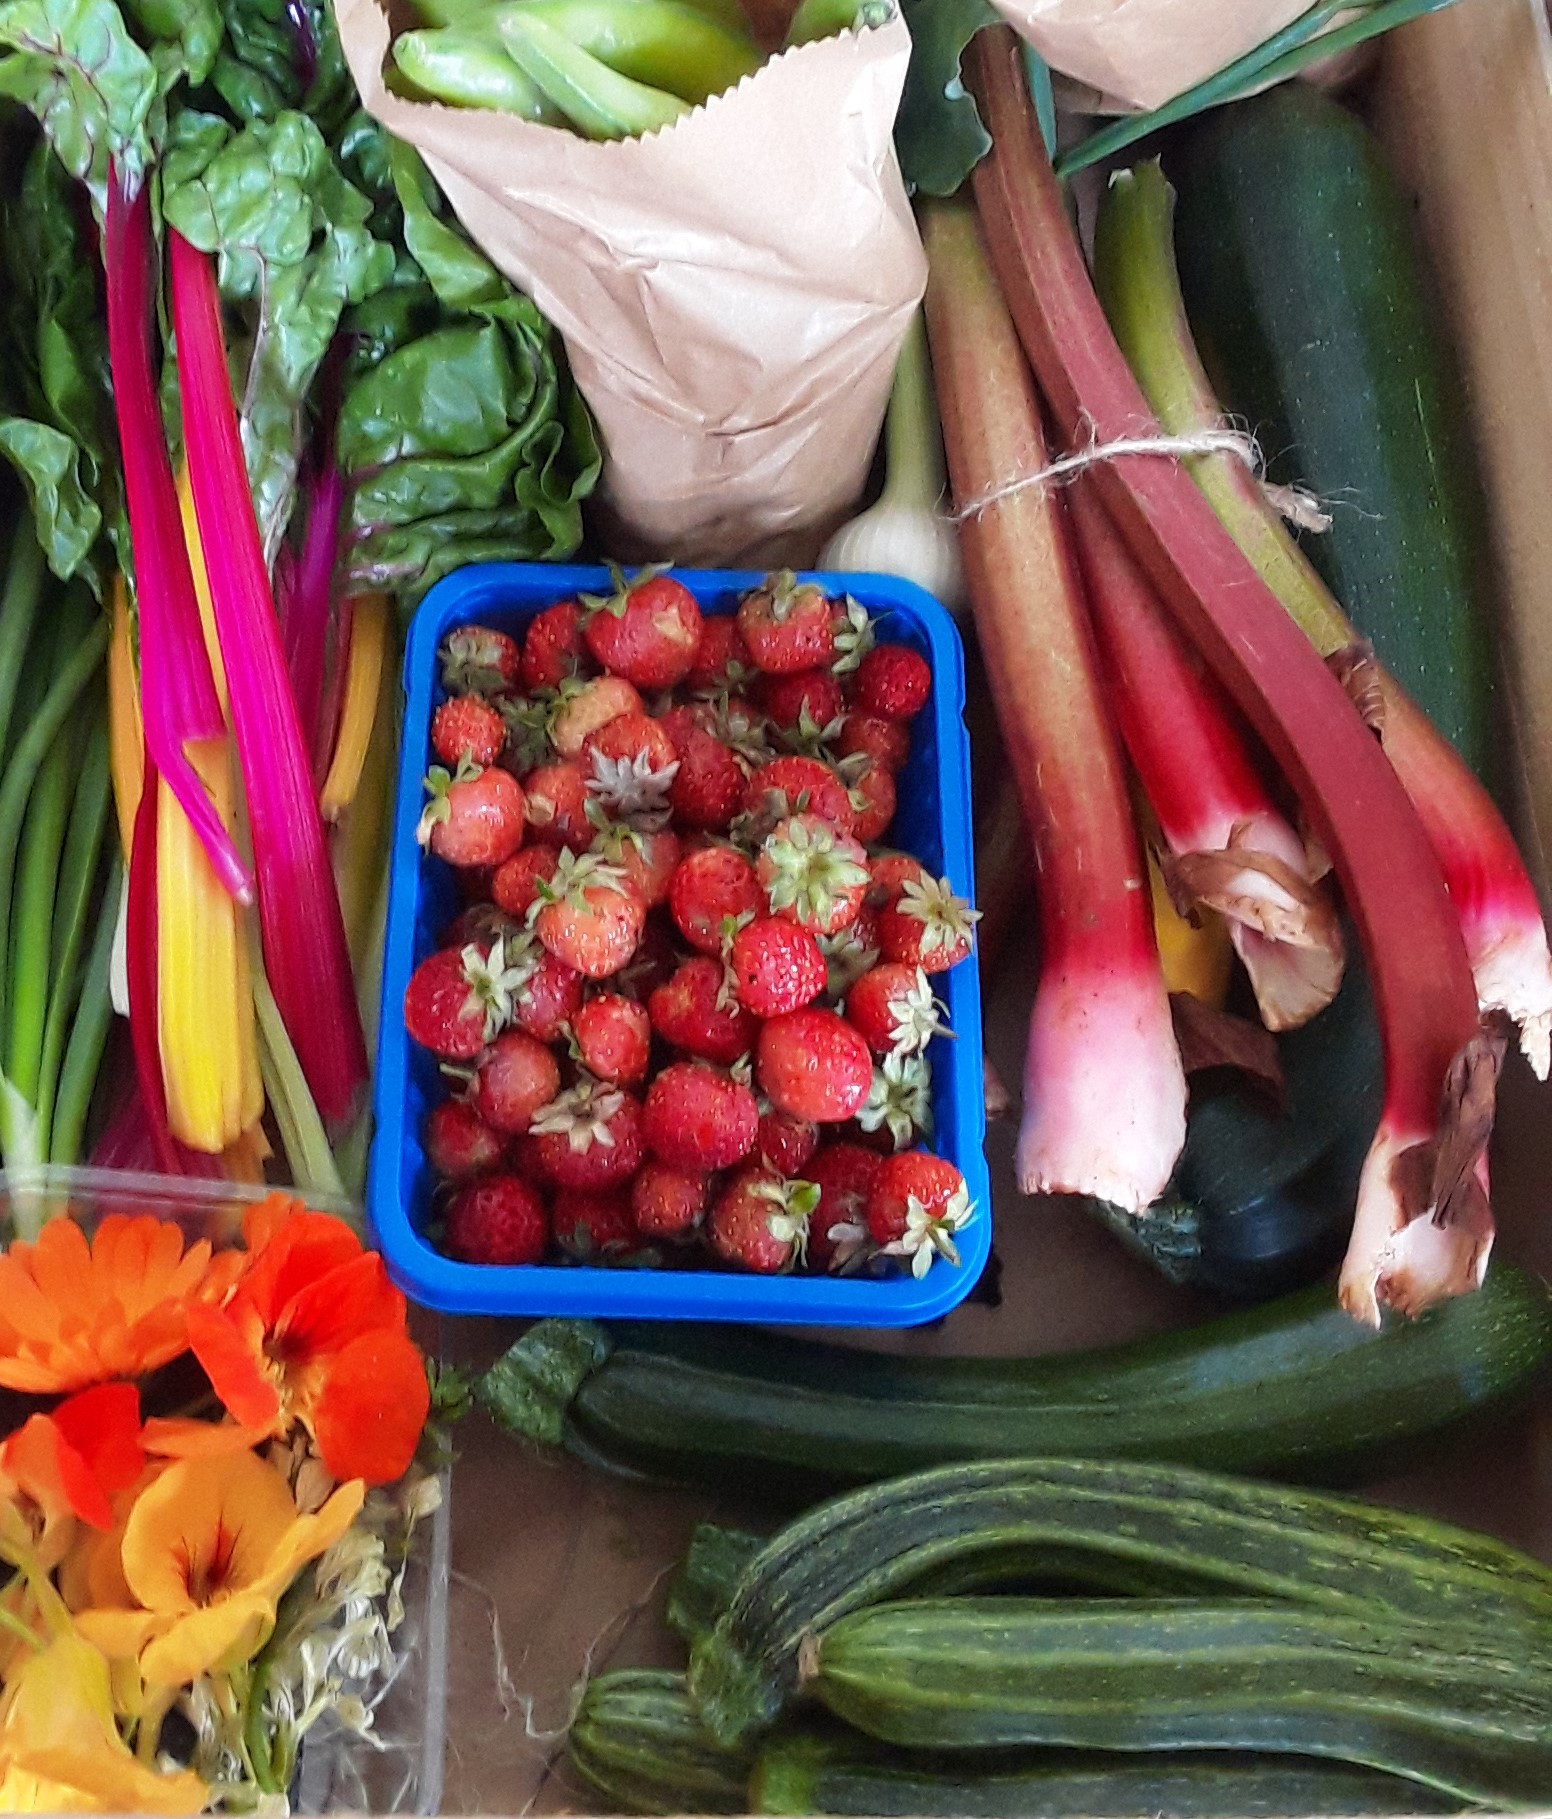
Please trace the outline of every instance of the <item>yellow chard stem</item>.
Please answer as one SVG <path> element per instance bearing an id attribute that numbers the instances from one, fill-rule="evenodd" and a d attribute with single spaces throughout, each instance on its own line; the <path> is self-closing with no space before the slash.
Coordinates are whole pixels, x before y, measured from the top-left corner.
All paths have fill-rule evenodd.
<path id="1" fill-rule="evenodd" d="M 110 739 L 110 761 L 121 849 L 126 866 L 131 852 L 134 821 L 144 784 L 144 749 L 137 666 L 126 584 L 122 575 L 115 575 L 112 586 L 112 628 L 108 652 L 108 696 Z"/>

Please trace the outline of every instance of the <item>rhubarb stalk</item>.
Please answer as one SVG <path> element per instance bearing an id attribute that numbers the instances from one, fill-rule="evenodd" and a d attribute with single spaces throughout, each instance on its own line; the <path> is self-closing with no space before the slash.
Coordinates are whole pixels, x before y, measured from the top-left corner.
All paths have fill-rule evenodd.
<path id="1" fill-rule="evenodd" d="M 1024 1192 L 1080 1192 L 1138 1213 L 1163 1192 L 1184 1139 L 1186 1089 L 1153 934 L 1145 872 L 1119 753 L 1102 697 L 1087 619 L 1055 499 L 1029 488 L 1008 495 L 967 516 L 960 528 L 968 588 L 1005 743 L 1034 845 L 1043 962 L 1030 1025 L 1017 1167 Z M 927 317 L 953 488 L 961 509 L 1011 477 L 1044 466 L 1046 453 L 1034 387 L 968 205 L 936 202 L 922 211 L 929 266 Z"/>
<path id="2" fill-rule="evenodd" d="M 1379 692 L 1379 728 L 1384 748 L 1424 824 L 1458 915 L 1482 1011 L 1504 1013 L 1519 1027 L 1521 1047 L 1539 1078 L 1546 1079 L 1552 1059 L 1552 955 L 1536 892 L 1510 830 L 1484 786 L 1419 707 L 1379 665 L 1367 669 Z M 1173 194 L 1156 162 L 1114 176 L 1098 220 L 1095 279 L 1112 327 L 1152 408 L 1167 433 L 1186 436 L 1222 425 L 1219 405 L 1197 355 L 1179 286 L 1172 239 Z M 1246 464 L 1229 452 L 1190 455 L 1185 465 L 1222 524 L 1321 654 L 1329 658 L 1352 649 L 1360 639 Z"/>
<path id="3" fill-rule="evenodd" d="M 1173 617 L 1267 746 L 1333 861 L 1368 964 L 1386 1055 L 1386 1092 L 1381 1121 L 1361 1175 L 1353 1236 L 1340 1281 L 1343 1302 L 1356 1316 L 1377 1324 L 1382 1303 L 1410 1313 L 1480 1283 L 1492 1241 L 1492 1218 L 1476 1165 L 1460 1165 L 1467 1136 L 1481 1153 L 1491 1126 L 1493 1054 L 1479 1027 L 1475 991 L 1459 924 L 1421 823 L 1376 740 L 1331 672 L 1218 521 L 1190 478 L 1171 457 L 1136 453 L 1097 461 L 1090 471 L 1110 515 Z M 1060 430 L 1072 448 L 1160 434 L 1157 424 L 1104 317 L 1030 108 L 1017 41 L 1007 27 L 984 30 L 971 46 L 972 80 L 995 150 L 975 171 L 974 188 L 992 256 L 1024 347 Z"/>
<path id="4" fill-rule="evenodd" d="M 1275 1032 L 1300 1026 L 1332 1001 L 1341 982 L 1344 958 L 1340 925 L 1328 895 L 1318 884 L 1303 842 L 1270 798 L 1218 687 L 1193 660 L 1087 482 L 1068 491 L 1072 528 L 1116 720 L 1170 856 L 1165 873 L 1178 896 L 1222 915 L 1251 982 L 1265 1027 Z"/>

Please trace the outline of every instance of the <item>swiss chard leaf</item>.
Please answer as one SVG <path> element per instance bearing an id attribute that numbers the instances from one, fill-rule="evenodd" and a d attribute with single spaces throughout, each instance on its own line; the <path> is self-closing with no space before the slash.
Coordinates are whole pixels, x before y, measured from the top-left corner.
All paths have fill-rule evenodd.
<path id="1" fill-rule="evenodd" d="M 988 0 L 901 0 L 913 47 L 894 138 L 908 188 L 939 197 L 954 193 L 991 148 L 991 141 L 962 79 L 961 64 L 964 51 L 979 30 L 1000 20 Z"/>
<path id="2" fill-rule="evenodd" d="M 329 0 L 220 0 L 227 35 L 210 80 L 223 103 L 240 122 L 268 119 L 289 108 L 308 113 L 332 145 L 359 104 L 335 26 Z"/>

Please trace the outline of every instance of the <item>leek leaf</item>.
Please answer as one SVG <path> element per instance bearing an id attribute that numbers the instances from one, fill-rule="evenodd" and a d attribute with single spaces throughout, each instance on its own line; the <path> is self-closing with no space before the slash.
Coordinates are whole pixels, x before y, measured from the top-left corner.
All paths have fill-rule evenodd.
<path id="1" fill-rule="evenodd" d="M 895 131 L 897 153 L 908 188 L 939 197 L 955 192 L 991 148 L 991 142 L 961 75 L 962 54 L 978 31 L 1000 19 L 987 0 L 902 0 L 912 43 L 910 62 Z"/>

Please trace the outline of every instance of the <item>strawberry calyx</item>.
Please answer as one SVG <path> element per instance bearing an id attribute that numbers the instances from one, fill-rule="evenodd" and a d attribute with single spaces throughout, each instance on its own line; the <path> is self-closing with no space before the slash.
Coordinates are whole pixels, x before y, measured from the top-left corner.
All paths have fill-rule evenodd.
<path id="1" fill-rule="evenodd" d="M 792 1245 L 795 1263 L 806 1261 L 810 1219 L 820 1204 L 821 1190 L 818 1185 L 801 1180 L 764 1179 L 751 1188 L 752 1195 L 771 1203 L 772 1211 L 766 1215 L 767 1230 L 778 1242 Z"/>
<path id="2" fill-rule="evenodd" d="M 844 713 L 823 724 L 816 720 L 805 701 L 800 708 L 797 721 L 792 725 L 779 730 L 777 736 L 781 744 L 794 754 L 815 758 L 830 764 L 840 773 L 842 767 L 833 758 L 831 749 L 841 736 L 846 718 Z"/>
<path id="3" fill-rule="evenodd" d="M 455 785 L 474 781 L 483 774 L 484 767 L 477 764 L 466 754 L 451 773 L 443 764 L 430 766 L 422 785 L 430 798 L 417 825 L 416 835 L 417 843 L 424 848 L 429 845 L 434 829 L 451 818 L 450 792 Z"/>
<path id="4" fill-rule="evenodd" d="M 793 571 L 785 569 L 769 572 L 758 591 L 770 602 L 770 617 L 776 625 L 786 623 L 801 603 L 812 598 L 825 599 L 823 590 L 814 583 L 800 582 Z"/>
<path id="5" fill-rule="evenodd" d="M 841 675 L 857 670 L 864 656 L 876 645 L 875 621 L 862 604 L 848 594 L 844 599 L 842 620 L 836 627 L 834 641 L 836 654 L 831 666 L 832 674 Z"/>
<path id="6" fill-rule="evenodd" d="M 942 1035 L 951 1039 L 956 1035 L 943 1020 L 947 1007 L 933 992 L 928 973 L 917 967 L 912 983 L 889 998 L 885 1009 L 892 1022 L 890 1034 L 894 1052 L 904 1054 L 917 1053 L 925 1049 L 935 1036 Z"/>
<path id="7" fill-rule="evenodd" d="M 917 1135 L 930 1136 L 933 1122 L 931 1104 L 931 1070 L 923 1054 L 895 1051 L 874 1066 L 868 1098 L 856 1116 L 860 1127 L 870 1133 L 886 1129 L 897 1151 L 907 1148 Z"/>
<path id="8" fill-rule="evenodd" d="M 509 643 L 503 636 L 478 627 L 461 627 L 451 632 L 443 642 L 439 653 L 443 688 L 449 694 L 501 695 L 509 688 L 509 679 L 502 666 L 502 656 Z"/>
<path id="9" fill-rule="evenodd" d="M 920 944 L 923 956 L 972 942 L 974 925 L 983 913 L 971 908 L 967 901 L 955 895 L 947 879 L 926 877 L 906 881 L 895 908 L 902 914 L 920 921 L 925 929 Z"/>
<path id="10" fill-rule="evenodd" d="M 515 996 L 528 984 L 539 962 L 526 937 L 520 939 L 497 938 L 485 953 L 474 942 L 461 949 L 462 972 L 468 991 L 465 1014 L 480 1010 L 483 1014 L 483 1033 L 486 1043 L 491 1041 L 512 1021 Z"/>
<path id="11" fill-rule="evenodd" d="M 629 608 L 631 593 L 648 581 L 669 573 L 673 565 L 669 563 L 652 563 L 644 565 L 628 579 L 618 564 L 610 561 L 608 568 L 613 588 L 611 595 L 581 593 L 578 598 L 583 610 L 584 620 L 603 611 L 617 619 L 622 619 Z"/>
<path id="12" fill-rule="evenodd" d="M 613 1149 L 616 1141 L 611 1124 L 624 1105 L 626 1095 L 618 1089 L 605 1087 L 589 1076 L 584 1076 L 536 1113 L 529 1128 L 532 1135 L 564 1135 L 571 1151 L 580 1155 L 596 1146 Z"/>
<path id="13" fill-rule="evenodd" d="M 547 879 L 535 879 L 536 896 L 527 914 L 531 923 L 544 906 L 564 904 L 572 908 L 586 907 L 586 892 L 591 889 L 606 889 L 625 896 L 628 886 L 625 870 L 594 852 L 577 853 L 568 848 L 562 849 L 554 873 Z"/>
<path id="14" fill-rule="evenodd" d="M 907 1202 L 906 1229 L 902 1236 L 883 1246 L 883 1254 L 911 1259 L 911 1274 L 919 1280 L 939 1257 L 958 1267 L 962 1260 L 954 1237 L 973 1220 L 975 1209 L 969 1198 L 968 1187 L 962 1184 L 945 1205 L 931 1212 L 916 1195 L 909 1196 Z"/>
<path id="15" fill-rule="evenodd" d="M 568 677 L 559 689 L 541 688 L 526 696 L 508 696 L 499 702 L 498 707 L 506 728 L 509 747 L 519 768 L 525 771 L 544 763 L 552 754 L 551 732 L 556 712 L 565 698 L 568 685 L 575 691 L 575 680 Z"/>
<path id="16" fill-rule="evenodd" d="M 839 900 L 869 884 L 868 868 L 849 854 L 832 829 L 819 821 L 793 816 L 783 821 L 764 841 L 762 851 L 772 870 L 766 892 L 773 913 L 790 909 L 800 923 L 828 924 Z"/>
<path id="17" fill-rule="evenodd" d="M 861 944 L 857 938 L 857 924 L 852 924 L 832 935 L 818 934 L 816 938 L 827 967 L 826 993 L 832 998 L 845 998 L 855 984 L 877 964 L 881 955 L 880 947 Z"/>
<path id="18" fill-rule="evenodd" d="M 672 813 L 667 795 L 681 767 L 677 759 L 659 768 L 654 768 L 650 754 L 642 751 L 615 759 L 594 748 L 590 755 L 593 774 L 585 783 L 590 796 L 615 816 L 648 831 L 666 827 Z"/>

